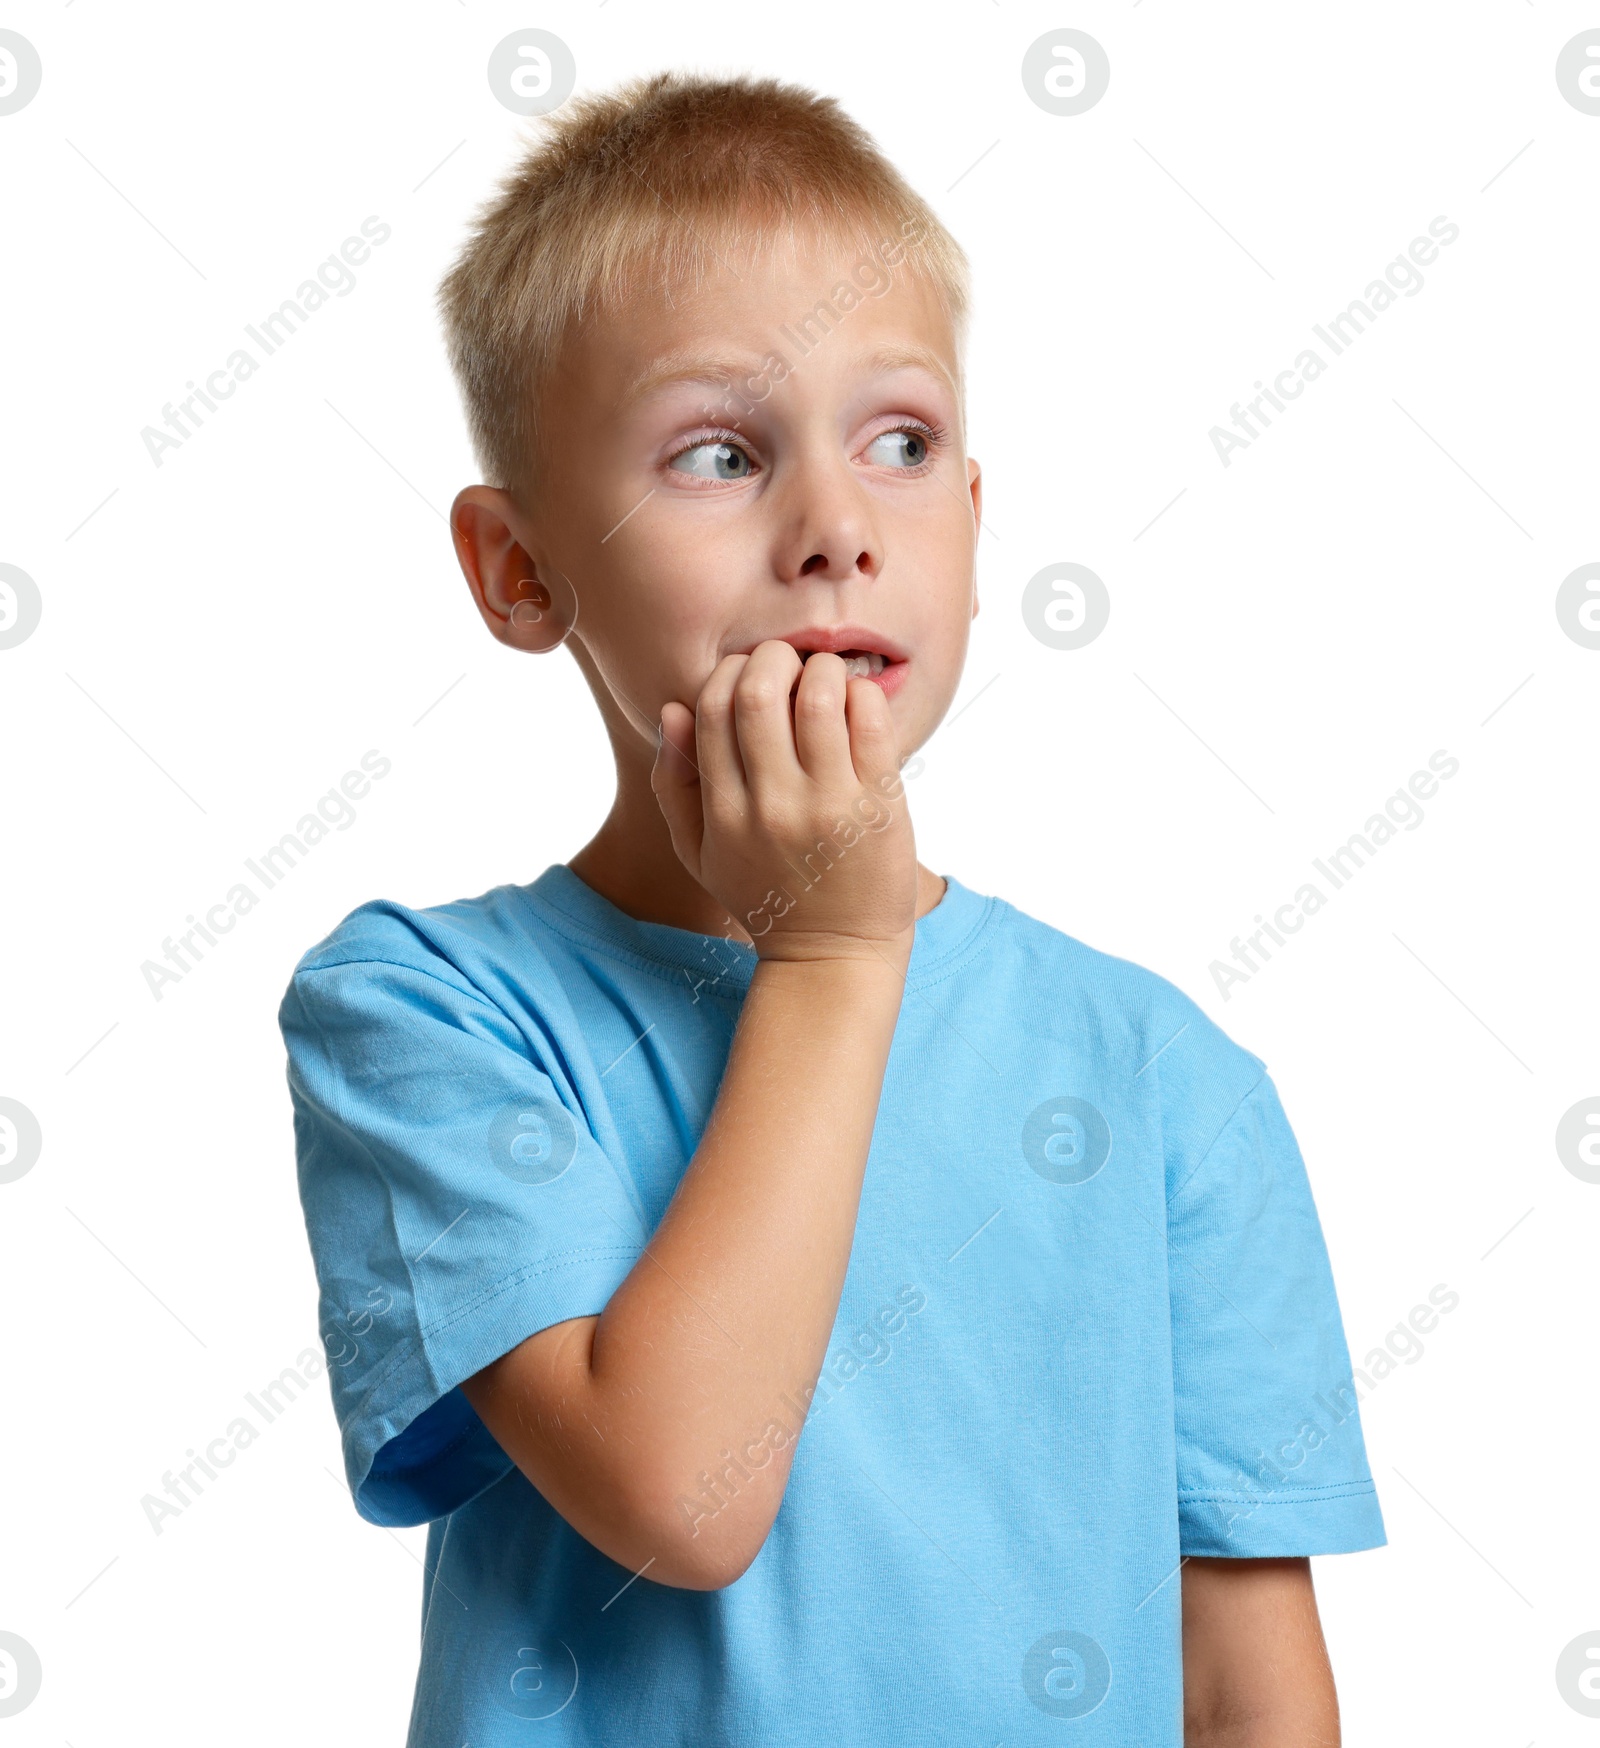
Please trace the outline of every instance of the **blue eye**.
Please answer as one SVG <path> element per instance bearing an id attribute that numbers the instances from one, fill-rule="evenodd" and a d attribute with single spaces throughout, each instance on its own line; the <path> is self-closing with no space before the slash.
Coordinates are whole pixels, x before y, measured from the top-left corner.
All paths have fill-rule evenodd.
<path id="1" fill-rule="evenodd" d="M 669 464 L 675 470 L 708 480 L 735 480 L 747 477 L 753 470 L 753 464 L 748 454 L 736 445 L 720 440 L 712 440 L 696 444 L 673 457 Z"/>
<path id="2" fill-rule="evenodd" d="M 881 434 L 868 445 L 866 453 L 873 462 L 895 468 L 913 468 L 922 465 L 928 457 L 929 443 L 925 434 L 915 430 L 892 430 Z"/>

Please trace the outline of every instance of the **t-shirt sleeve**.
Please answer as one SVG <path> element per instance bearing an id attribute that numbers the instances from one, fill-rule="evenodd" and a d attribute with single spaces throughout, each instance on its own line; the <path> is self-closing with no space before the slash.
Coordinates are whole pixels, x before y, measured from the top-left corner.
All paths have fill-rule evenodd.
<path id="1" fill-rule="evenodd" d="M 630 1186 L 594 1137 L 570 1085 L 555 1036 L 518 1026 L 443 959 L 428 967 L 367 960 L 298 967 L 278 1014 L 287 1050 L 300 1192 L 319 1288 L 319 1319 L 350 1489 L 361 1515 L 383 1525 L 417 1524 L 447 1514 L 508 1473 L 512 1466 L 457 1386 L 536 1331 L 572 1317 L 599 1314 L 638 1258 L 647 1238 Z"/>
<path id="2" fill-rule="evenodd" d="M 1204 1154 L 1171 1193 L 1168 1216 L 1181 1553 L 1254 1558 L 1348 1552 L 1380 1546 L 1387 1540 L 1364 1446 L 1348 1354 L 1325 1245 L 1300 1151 L 1271 1078 L 1263 1073 L 1238 1103 Z"/>

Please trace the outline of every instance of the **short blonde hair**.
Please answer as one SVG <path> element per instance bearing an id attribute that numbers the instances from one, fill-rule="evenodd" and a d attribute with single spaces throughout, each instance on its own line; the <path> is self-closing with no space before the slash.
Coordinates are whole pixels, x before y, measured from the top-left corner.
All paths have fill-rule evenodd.
<path id="1" fill-rule="evenodd" d="M 485 482 L 512 492 L 530 480 L 537 450 L 539 391 L 570 323 L 642 291 L 694 287 L 727 252 L 747 251 L 772 234 L 810 225 L 904 265 L 933 285 L 960 340 L 969 304 L 967 258 L 939 220 L 836 101 L 779 80 L 663 73 L 566 104 L 543 123 L 540 135 L 476 217 L 469 239 L 438 290 L 450 358 L 463 398 L 471 439 Z"/>

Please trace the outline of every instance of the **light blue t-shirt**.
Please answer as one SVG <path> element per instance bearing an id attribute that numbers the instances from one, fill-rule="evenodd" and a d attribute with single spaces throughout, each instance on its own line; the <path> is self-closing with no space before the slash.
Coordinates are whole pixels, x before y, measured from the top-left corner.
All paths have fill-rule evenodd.
<path id="1" fill-rule="evenodd" d="M 430 1524 L 411 1748 L 516 1745 L 910 1748 L 940 1742 L 1180 1748 L 1180 1561 L 1184 1555 L 1293 1556 L 1367 1549 L 1384 1543 L 1327 1256 L 1301 1155 L 1265 1068 L 1168 982 L 952 881 L 917 927 L 837 1319 L 774 1528 L 749 1570 L 725 1589 L 690 1592 L 637 1577 L 579 1537 L 512 1465 L 457 1386 L 541 1327 L 603 1310 L 661 1219 L 709 1116 L 756 955 L 741 944 L 629 918 L 560 864 L 530 883 L 427 909 L 364 904 L 300 961 L 282 1005 L 303 1200 L 348 1479 L 361 1515 L 381 1525 Z M 801 1427 L 806 1405 L 797 1388 L 680 1504 L 687 1522 L 705 1521 Z"/>

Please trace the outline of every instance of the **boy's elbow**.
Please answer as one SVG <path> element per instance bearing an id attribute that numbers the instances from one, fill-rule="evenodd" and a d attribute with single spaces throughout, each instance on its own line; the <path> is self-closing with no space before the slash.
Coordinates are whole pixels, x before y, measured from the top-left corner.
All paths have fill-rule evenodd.
<path id="1" fill-rule="evenodd" d="M 659 1495 L 640 1515 L 650 1526 L 645 1537 L 650 1549 L 632 1566 L 643 1576 L 668 1587 L 704 1591 L 723 1589 L 737 1581 L 754 1562 L 772 1528 L 773 1516 L 764 1509 L 764 1501 L 751 1495 L 731 1499 L 714 1511 L 704 1497 L 679 1493 L 664 1501 Z"/>
<path id="2" fill-rule="evenodd" d="M 754 1559 L 754 1551 L 746 1559 L 719 1554 L 706 1557 L 695 1555 L 675 1557 L 664 1567 L 653 1566 L 643 1574 L 668 1587 L 696 1591 L 713 1591 L 726 1588 L 742 1576 Z"/>
<path id="3" fill-rule="evenodd" d="M 719 1551 L 701 1562 L 696 1569 L 696 1582 L 690 1588 L 709 1590 L 726 1588 L 740 1579 L 754 1562 L 766 1540 L 764 1533 L 762 1539 L 747 1547 Z"/>

